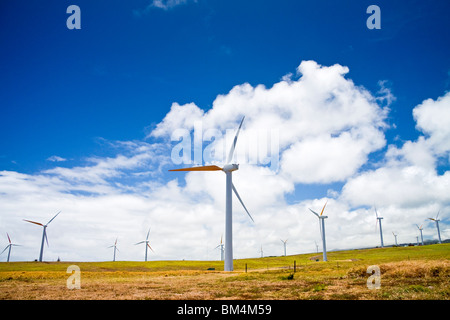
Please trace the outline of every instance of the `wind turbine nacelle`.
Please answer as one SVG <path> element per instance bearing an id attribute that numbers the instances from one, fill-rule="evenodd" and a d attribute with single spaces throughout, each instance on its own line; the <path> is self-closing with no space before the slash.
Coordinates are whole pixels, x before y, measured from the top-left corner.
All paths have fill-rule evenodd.
<path id="1" fill-rule="evenodd" d="M 225 172 L 230 172 L 235 171 L 239 169 L 239 164 L 227 164 L 221 169 Z"/>

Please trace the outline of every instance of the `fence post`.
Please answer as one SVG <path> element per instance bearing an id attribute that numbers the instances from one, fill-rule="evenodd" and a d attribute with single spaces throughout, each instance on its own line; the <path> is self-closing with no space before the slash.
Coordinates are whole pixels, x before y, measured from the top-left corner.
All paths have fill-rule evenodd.
<path id="1" fill-rule="evenodd" d="M 296 271 L 296 262 L 294 259 L 294 274 Z"/>

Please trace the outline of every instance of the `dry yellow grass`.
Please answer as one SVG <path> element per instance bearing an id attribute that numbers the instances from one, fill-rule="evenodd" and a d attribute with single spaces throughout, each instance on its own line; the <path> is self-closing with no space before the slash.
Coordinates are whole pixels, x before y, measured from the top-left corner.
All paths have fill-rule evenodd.
<path id="1" fill-rule="evenodd" d="M 344 253 L 337 255 L 335 261 L 323 262 L 308 262 L 308 256 L 301 257 L 305 263 L 298 263 L 296 273 L 287 268 L 259 268 L 255 261 L 255 268 L 246 273 L 241 269 L 230 273 L 215 271 L 207 271 L 202 265 L 197 270 L 175 269 L 171 264 L 166 271 L 158 264 L 152 269 L 136 263 L 96 264 L 86 264 L 81 266 L 81 289 L 68 290 L 66 283 L 69 276 L 66 272 L 67 264 L 29 264 L 0 269 L 0 299 L 7 300 L 61 299 L 68 300 L 107 300 L 126 299 L 139 300 L 150 299 L 165 300 L 262 299 L 266 300 L 280 299 L 284 300 L 303 299 L 357 300 L 362 299 L 370 300 L 421 299 L 448 300 L 450 296 L 450 263 L 446 247 L 439 247 L 440 252 L 438 258 L 429 258 L 408 260 L 413 251 L 408 251 L 405 259 L 377 259 L 385 262 L 377 264 L 381 271 L 381 289 L 369 290 L 367 286 L 367 266 L 374 264 L 372 260 L 350 259 Z M 374 251 L 378 256 L 380 252 L 390 253 L 390 251 Z"/>

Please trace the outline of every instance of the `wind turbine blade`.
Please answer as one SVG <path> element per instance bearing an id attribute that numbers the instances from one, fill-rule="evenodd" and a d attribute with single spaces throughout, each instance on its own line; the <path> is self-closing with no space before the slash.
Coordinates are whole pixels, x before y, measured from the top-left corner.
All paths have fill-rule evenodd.
<path id="1" fill-rule="evenodd" d="M 233 142 L 228 156 L 227 163 L 228 165 L 231 162 L 235 148 L 238 136 L 243 122 L 245 118 L 245 115 L 242 119 L 235 136 Z"/>
<path id="2" fill-rule="evenodd" d="M 430 220 L 435 221 L 435 219 L 433 218 L 427 218 Z"/>
<path id="3" fill-rule="evenodd" d="M 45 226 L 41 223 L 29 220 L 23 219 L 25 221 L 36 224 L 41 226 Z"/>
<path id="4" fill-rule="evenodd" d="M 7 250 L 10 245 L 7 245 L 4 250 L 0 253 L 0 256 L 5 250 L 6 252 L 6 248 Z"/>
<path id="5" fill-rule="evenodd" d="M 376 216 L 378 219 L 378 214 L 375 206 L 375 210 Z"/>
<path id="6" fill-rule="evenodd" d="M 436 216 L 435 220 L 437 220 L 440 212 L 440 210 L 439 210 Z"/>
<path id="7" fill-rule="evenodd" d="M 193 167 L 189 168 L 176 169 L 168 170 L 171 171 L 220 171 L 223 169 L 215 165 L 210 165 L 208 166 Z"/>
<path id="8" fill-rule="evenodd" d="M 326 205 L 327 205 L 327 200 L 320 214 L 321 217 L 323 213 Z"/>
<path id="9" fill-rule="evenodd" d="M 146 238 L 147 241 L 149 236 L 150 230 L 151 228 L 149 228 Z"/>
<path id="10" fill-rule="evenodd" d="M 145 241 L 140 241 L 142 242 L 135 243 L 135 245 L 141 244 L 147 242 Z"/>
<path id="11" fill-rule="evenodd" d="M 319 214 L 314 211 L 313 210 L 309 208 L 310 211 L 318 217 L 319 217 Z"/>
<path id="12" fill-rule="evenodd" d="M 8 240 L 11 245 L 11 241 L 8 233 L 7 234 Z"/>
<path id="13" fill-rule="evenodd" d="M 254 220 L 247 209 L 240 197 L 233 183 L 232 184 L 232 188 L 235 194 L 245 210 L 252 221 L 254 222 Z"/>
<path id="14" fill-rule="evenodd" d="M 152 250 L 153 253 L 154 251 L 148 243 L 147 242 L 147 246 Z"/>
<path id="15" fill-rule="evenodd" d="M 61 211 L 59 211 L 47 224 L 47 225 L 57 217 L 55 216 L 58 216 Z"/>

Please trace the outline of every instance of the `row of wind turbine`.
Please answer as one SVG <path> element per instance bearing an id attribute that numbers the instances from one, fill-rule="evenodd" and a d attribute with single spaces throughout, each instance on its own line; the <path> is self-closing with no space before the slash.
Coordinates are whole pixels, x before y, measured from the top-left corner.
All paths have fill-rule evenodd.
<path id="1" fill-rule="evenodd" d="M 382 229 L 381 220 L 384 217 L 380 217 L 375 206 L 375 210 L 377 221 L 377 225 L 379 225 L 381 247 L 384 247 L 383 237 L 383 233 Z M 438 235 L 438 243 L 442 243 L 440 234 L 439 223 L 440 220 L 438 218 L 440 212 L 438 210 L 438 212 L 435 218 L 427 218 L 430 220 L 435 222 L 436 224 L 437 231 Z M 419 225 L 416 224 L 416 226 L 420 232 L 421 240 L 421 244 L 424 245 L 423 236 L 423 224 L 419 226 Z M 396 247 L 398 245 L 397 241 L 397 237 L 398 235 L 393 232 L 393 234 L 395 238 L 395 243 Z"/>
<path id="2" fill-rule="evenodd" d="M 154 251 L 150 245 L 149 242 L 150 227 L 149 229 L 145 240 L 135 243 L 135 245 L 139 245 L 140 244 L 145 243 L 145 262 L 147 262 L 148 253 L 148 249 L 149 247 L 152 252 L 154 252 Z M 118 239 L 116 238 L 114 245 L 112 245 L 106 248 L 114 248 L 113 253 L 113 261 L 117 260 L 116 259 L 116 251 L 120 251 L 117 246 L 117 243 Z"/>
<path id="3" fill-rule="evenodd" d="M 225 209 L 225 245 L 221 242 L 216 248 L 220 247 L 221 253 L 221 260 L 224 260 L 224 271 L 233 271 L 233 260 L 232 211 L 232 193 L 234 193 L 251 220 L 254 222 L 253 218 L 248 211 L 232 181 L 232 172 L 239 170 L 239 164 L 232 163 L 238 137 L 245 117 L 243 117 L 238 128 L 229 152 L 226 164 L 221 167 L 214 165 L 209 165 L 178 169 L 173 169 L 168 171 L 220 171 L 224 172 L 226 176 Z M 319 220 L 319 227 L 322 240 L 323 256 L 323 261 L 327 261 L 326 239 L 325 232 L 325 219 L 329 217 L 323 215 L 327 202 L 326 202 L 321 210 L 320 214 L 314 211 L 310 207 L 309 209 Z M 60 211 L 45 224 L 38 222 L 24 219 L 24 221 L 32 223 L 43 227 L 41 246 L 39 257 L 39 261 L 42 263 L 44 247 L 44 239 L 48 247 L 47 230 L 48 225 L 59 215 Z M 384 247 L 382 225 L 381 221 L 383 217 L 379 216 L 375 206 L 375 211 L 377 222 L 379 226 L 381 247 Z M 150 248 L 153 252 L 148 239 L 150 230 L 149 228 L 146 239 L 135 244 L 136 245 L 145 243 L 145 261 L 147 261 L 147 249 Z M 438 233 L 439 243 L 441 243 L 439 226 L 438 211 L 437 217 L 428 219 L 435 221 Z M 12 244 L 8 235 L 9 244 L 2 252 L 8 249 L 8 262 L 12 246 L 16 246 L 16 244 Z M 117 246 L 117 238 L 114 245 L 107 247 L 114 248 L 114 252 L 113 261 L 115 261 Z M 286 244 L 287 240 L 281 240 L 284 244 L 284 254 L 286 257 Z M 421 233 L 423 245 L 422 227 L 417 226 Z M 395 240 L 397 245 L 397 235 L 394 234 Z M 261 245 L 261 256 L 263 255 Z"/>

